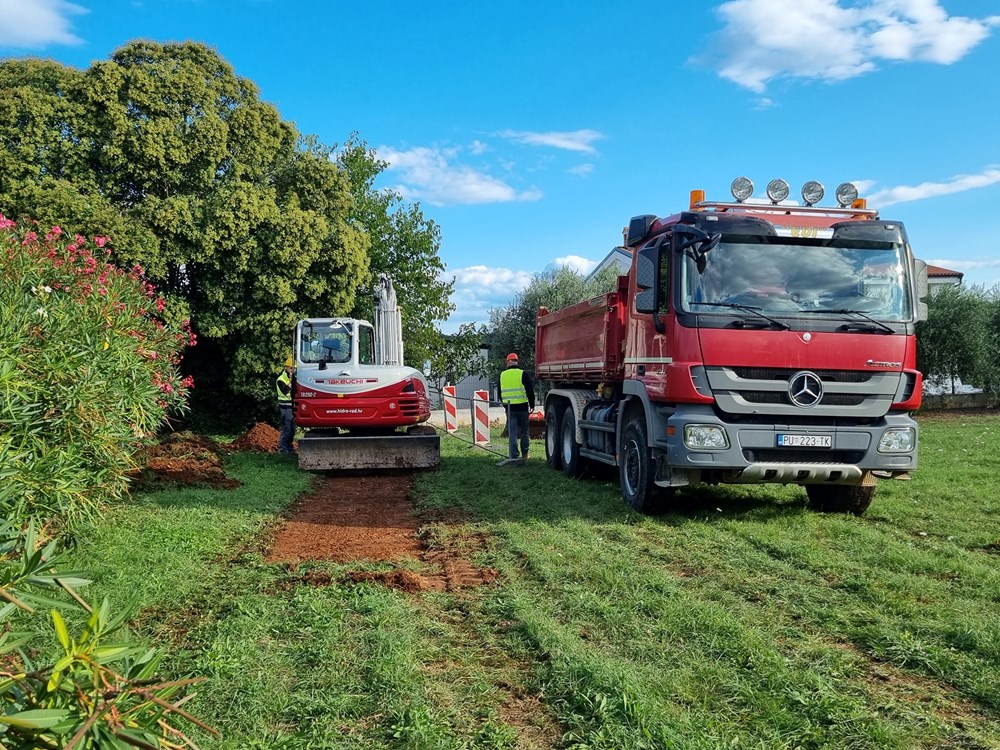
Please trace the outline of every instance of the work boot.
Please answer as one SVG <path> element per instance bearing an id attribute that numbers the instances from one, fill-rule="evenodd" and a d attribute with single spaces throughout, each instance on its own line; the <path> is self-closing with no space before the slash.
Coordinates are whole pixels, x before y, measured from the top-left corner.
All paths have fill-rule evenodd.
<path id="1" fill-rule="evenodd" d="M 529 459 L 529 452 L 525 452 L 523 456 L 524 461 Z"/>

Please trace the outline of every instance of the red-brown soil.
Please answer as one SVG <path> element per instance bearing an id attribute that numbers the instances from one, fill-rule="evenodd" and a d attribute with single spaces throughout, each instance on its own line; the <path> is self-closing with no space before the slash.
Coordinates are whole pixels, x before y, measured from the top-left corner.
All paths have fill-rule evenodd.
<path id="1" fill-rule="evenodd" d="M 276 533 L 266 562 L 296 565 L 306 561 L 357 562 L 396 562 L 419 561 L 424 569 L 418 573 L 403 567 L 381 572 L 355 571 L 348 573 L 343 580 L 356 583 L 375 582 L 405 591 L 453 591 L 490 582 L 496 578 L 496 571 L 476 567 L 467 558 L 485 546 L 485 540 L 479 535 L 450 537 L 446 547 L 428 548 L 417 537 L 423 522 L 415 515 L 409 496 L 413 481 L 412 475 L 384 474 L 367 476 L 326 476 L 318 479 L 313 492 L 299 500 L 292 509 L 290 517 Z M 334 583 L 327 574 L 309 571 L 295 582 L 317 585 Z"/>
<path id="2" fill-rule="evenodd" d="M 265 423 L 258 423 L 232 443 L 222 445 L 210 439 L 188 432 L 171 433 L 158 443 L 144 449 L 138 456 L 139 470 L 132 475 L 133 489 L 148 489 L 165 484 L 206 484 L 212 487 L 226 489 L 240 486 L 239 481 L 226 476 L 223 466 L 222 453 L 227 452 L 258 451 L 263 452 L 277 452 L 279 443 L 279 431 Z"/>
<path id="3" fill-rule="evenodd" d="M 187 432 L 169 434 L 160 442 L 144 449 L 139 456 L 139 471 L 133 475 L 133 488 L 147 488 L 163 483 L 188 484 L 205 484 L 217 488 L 231 488 L 240 486 L 238 480 L 230 478 L 224 472 L 220 445 L 209 439 Z"/>
<path id="4" fill-rule="evenodd" d="M 267 423 L 257 423 L 236 440 L 226 446 L 227 450 L 234 452 L 252 451 L 273 453 L 278 451 L 280 435 L 279 431 Z"/>

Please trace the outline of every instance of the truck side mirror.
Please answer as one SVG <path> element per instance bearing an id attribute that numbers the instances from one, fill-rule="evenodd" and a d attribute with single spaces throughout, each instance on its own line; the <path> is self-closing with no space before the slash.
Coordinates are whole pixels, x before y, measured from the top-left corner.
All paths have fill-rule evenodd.
<path id="1" fill-rule="evenodd" d="M 928 319 L 928 305 L 926 301 L 929 296 L 929 285 L 927 263 L 915 258 L 914 263 L 916 294 L 917 298 L 916 303 L 916 321 L 924 321 Z"/>
<path id="2" fill-rule="evenodd" d="M 637 313 L 656 313 L 660 307 L 660 285 L 659 281 L 660 267 L 660 241 L 640 249 L 636 256 L 636 285 L 638 290 L 635 296 L 635 307 Z"/>

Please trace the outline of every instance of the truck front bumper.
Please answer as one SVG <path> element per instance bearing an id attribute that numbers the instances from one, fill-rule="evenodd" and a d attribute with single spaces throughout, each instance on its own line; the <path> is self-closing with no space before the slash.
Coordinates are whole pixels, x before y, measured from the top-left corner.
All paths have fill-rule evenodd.
<path id="1" fill-rule="evenodd" d="M 868 424 L 765 423 L 760 421 L 725 422 L 710 407 L 698 405 L 671 411 L 660 410 L 661 429 L 656 443 L 667 466 L 666 476 L 679 475 L 665 483 L 680 483 L 685 475 L 689 482 L 707 481 L 738 483 L 860 484 L 868 471 L 899 475 L 911 471 L 917 467 L 917 424 L 908 414 L 894 412 Z M 686 441 L 686 428 L 693 426 L 716 439 L 718 446 L 692 445 Z M 823 442 L 823 447 L 784 443 Z M 901 435 L 906 438 L 901 446 L 899 441 L 890 439 Z"/>

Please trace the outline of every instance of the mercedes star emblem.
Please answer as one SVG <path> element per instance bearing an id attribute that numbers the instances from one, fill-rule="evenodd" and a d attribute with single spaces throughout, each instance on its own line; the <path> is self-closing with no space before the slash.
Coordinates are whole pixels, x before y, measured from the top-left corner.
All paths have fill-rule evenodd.
<path id="1" fill-rule="evenodd" d="M 795 374 L 789 379 L 788 394 L 792 403 L 801 408 L 810 408 L 815 406 L 821 401 L 823 394 L 822 382 L 819 376 L 810 371 L 802 371 Z"/>

